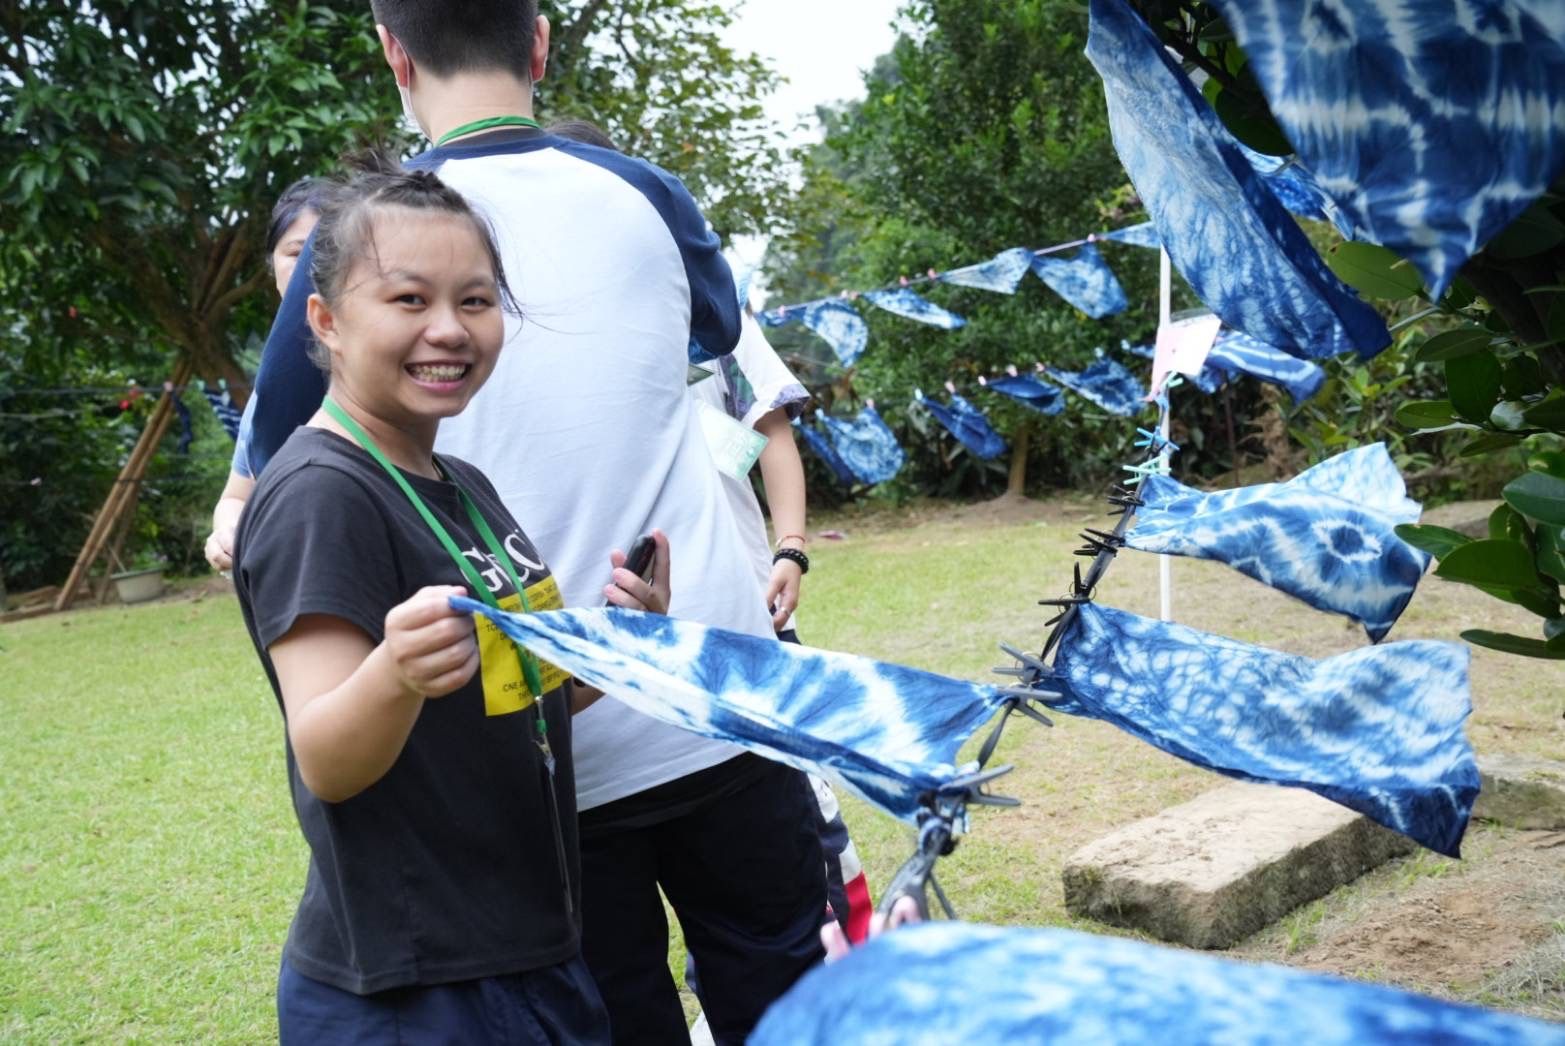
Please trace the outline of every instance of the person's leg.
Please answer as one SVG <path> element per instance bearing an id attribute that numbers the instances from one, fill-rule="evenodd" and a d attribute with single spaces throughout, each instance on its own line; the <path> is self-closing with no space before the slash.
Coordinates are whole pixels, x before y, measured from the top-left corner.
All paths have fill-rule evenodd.
<path id="1" fill-rule="evenodd" d="M 655 1044 L 688 1043 L 688 1032 L 678 990 L 668 968 L 668 924 L 658 888 L 651 828 L 595 827 L 591 810 L 581 817 L 580 845 L 582 886 L 583 955 L 609 1015 L 610 1028 L 615 1046 L 639 1043 Z"/>
<path id="2" fill-rule="evenodd" d="M 819 933 L 825 910 L 824 864 L 816 828 L 815 801 L 803 774 L 780 764 L 753 765 L 734 768 L 746 777 L 745 785 L 656 828 L 659 880 L 678 917 L 700 976 L 700 998 L 717 1044 L 742 1043 L 767 1007 L 823 956 Z M 748 755 L 733 763 L 758 760 Z"/>

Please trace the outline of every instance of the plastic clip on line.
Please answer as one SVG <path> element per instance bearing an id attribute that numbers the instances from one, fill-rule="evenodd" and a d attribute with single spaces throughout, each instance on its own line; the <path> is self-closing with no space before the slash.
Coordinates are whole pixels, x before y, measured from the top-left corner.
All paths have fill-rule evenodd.
<path id="1" fill-rule="evenodd" d="M 985 792 L 982 786 L 1013 769 L 1007 765 L 964 775 L 947 782 L 923 797 L 924 808 L 918 815 L 918 835 L 914 853 L 903 863 L 882 895 L 878 910 L 883 917 L 890 917 L 898 900 L 905 896 L 913 899 L 920 919 L 928 919 L 930 912 L 928 890 L 932 888 L 943 912 L 950 919 L 957 918 L 953 906 L 934 876 L 934 867 L 937 860 L 953 851 L 959 835 L 967 830 L 967 809 L 968 805 L 1018 806 L 1018 800 Z"/>

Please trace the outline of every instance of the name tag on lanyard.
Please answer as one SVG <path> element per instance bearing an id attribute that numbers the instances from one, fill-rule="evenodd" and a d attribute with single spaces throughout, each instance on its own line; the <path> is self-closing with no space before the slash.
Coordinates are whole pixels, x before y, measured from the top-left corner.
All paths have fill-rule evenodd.
<path id="1" fill-rule="evenodd" d="M 488 617 L 476 616 L 475 620 L 481 665 L 480 669 L 487 716 L 514 714 L 534 704 L 535 697 L 526 684 L 519 652 L 515 644 Z M 563 602 L 556 580 L 550 576 L 526 588 L 529 606 L 535 611 L 561 609 Z M 562 685 L 570 677 L 568 672 L 540 659 L 541 693 L 547 693 Z M 514 612 L 523 607 L 520 595 L 514 593 L 498 601 L 499 609 Z"/>

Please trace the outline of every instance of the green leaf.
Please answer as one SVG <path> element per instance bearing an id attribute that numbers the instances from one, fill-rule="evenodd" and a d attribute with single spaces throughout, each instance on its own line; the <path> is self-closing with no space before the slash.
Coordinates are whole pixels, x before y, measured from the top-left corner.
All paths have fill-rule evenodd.
<path id="1" fill-rule="evenodd" d="M 1527 425 L 1556 432 L 1565 432 L 1565 395 L 1557 392 L 1546 399 L 1523 410 L 1523 417 Z"/>
<path id="2" fill-rule="evenodd" d="M 1530 543 L 1531 531 L 1522 515 L 1509 505 L 1503 503 L 1495 507 L 1488 520 L 1488 536 L 1493 539 L 1516 541 L 1525 545 Z"/>
<path id="3" fill-rule="evenodd" d="M 1546 201 L 1540 200 L 1525 211 L 1487 245 L 1484 252 L 1505 261 L 1529 257 L 1550 249 L 1565 241 L 1565 226 L 1550 211 Z"/>
<path id="4" fill-rule="evenodd" d="M 1550 524 L 1539 523 L 1535 530 L 1537 546 L 1536 565 L 1539 572 L 1556 581 L 1565 583 L 1565 533 L 1561 527 Z"/>
<path id="5" fill-rule="evenodd" d="M 1489 347 L 1494 340 L 1493 333 L 1479 327 L 1464 327 L 1435 335 L 1423 343 L 1415 353 L 1413 358 L 1415 362 L 1439 362 L 1471 354 Z"/>
<path id="6" fill-rule="evenodd" d="M 1455 549 L 1471 542 L 1473 538 L 1451 529 L 1429 524 L 1402 524 L 1395 527 L 1395 533 L 1405 542 L 1439 559 L 1443 559 Z"/>
<path id="7" fill-rule="evenodd" d="M 1514 590 L 1536 588 L 1539 584 L 1531 555 L 1521 543 L 1510 540 L 1487 539 L 1471 541 L 1453 550 L 1439 564 L 1435 575 L 1450 580 L 1490 587 L 1497 587 Z"/>
<path id="8" fill-rule="evenodd" d="M 1565 660 L 1565 647 L 1556 647 L 1542 640 L 1486 630 L 1476 629 L 1463 631 L 1460 638 L 1474 645 L 1518 655 L 1546 659 Z"/>
<path id="9" fill-rule="evenodd" d="M 1521 401 L 1513 400 L 1505 400 L 1494 405 L 1490 412 L 1489 422 L 1494 427 L 1506 432 L 1519 432 L 1526 427 L 1524 415 L 1524 405 Z"/>
<path id="10" fill-rule="evenodd" d="M 1565 452 L 1554 450 L 1543 450 L 1535 452 L 1528 457 L 1527 464 L 1529 469 L 1549 474 L 1565 480 Z"/>
<path id="11" fill-rule="evenodd" d="M 1252 149 L 1271 156 L 1285 156 L 1294 152 L 1293 147 L 1266 106 L 1259 104 L 1246 104 L 1236 92 L 1224 90 L 1212 102 L 1214 111 L 1230 132 L 1241 142 Z"/>
<path id="12" fill-rule="evenodd" d="M 1348 241 L 1336 245 L 1327 252 L 1325 259 L 1332 271 L 1348 285 L 1358 290 L 1367 297 L 1396 300 L 1414 296 L 1422 290 L 1422 282 L 1415 269 L 1387 248 L 1367 243 Z"/>
<path id="13" fill-rule="evenodd" d="M 1540 471 L 1529 471 L 1507 484 L 1502 493 L 1505 502 L 1527 517 L 1541 522 L 1565 526 L 1565 479 Z"/>
<path id="14" fill-rule="evenodd" d="M 1546 639 L 1552 641 L 1565 634 L 1565 617 L 1555 617 L 1545 620 L 1544 625 L 1544 632 Z"/>
<path id="15" fill-rule="evenodd" d="M 1476 291 L 1468 281 L 1459 277 L 1452 282 L 1443 302 L 1446 307 L 1457 310 L 1464 309 L 1473 303 L 1477 299 Z"/>
<path id="16" fill-rule="evenodd" d="M 1471 421 L 1482 423 L 1489 420 L 1492 409 L 1501 396 L 1502 374 L 1499 362 L 1492 351 L 1484 350 L 1477 353 L 1445 361 L 1448 394 L 1457 413 Z"/>
<path id="17" fill-rule="evenodd" d="M 1446 427 L 1455 421 L 1456 417 L 1452 402 L 1448 400 L 1436 400 L 1432 401 L 1415 401 L 1403 404 L 1395 413 L 1397 423 L 1409 429 L 1420 430 Z"/>
<path id="18" fill-rule="evenodd" d="M 1521 442 L 1522 436 L 1510 433 L 1483 433 L 1476 436 L 1459 450 L 1459 456 L 1467 457 L 1485 454 L 1513 447 Z"/>
<path id="19" fill-rule="evenodd" d="M 1531 355 L 1517 355 L 1502 361 L 1502 386 L 1506 395 L 1514 400 L 1543 393 L 1548 387 L 1539 362 Z"/>

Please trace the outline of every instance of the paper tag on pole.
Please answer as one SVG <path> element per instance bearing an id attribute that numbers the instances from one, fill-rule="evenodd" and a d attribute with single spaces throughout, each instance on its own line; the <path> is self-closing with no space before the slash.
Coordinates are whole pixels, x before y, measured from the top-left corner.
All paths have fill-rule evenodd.
<path id="1" fill-rule="evenodd" d="M 1175 372 L 1193 377 L 1199 375 L 1221 327 L 1221 319 L 1213 313 L 1202 313 L 1195 316 L 1174 319 L 1159 328 L 1156 340 L 1149 400 L 1159 394 L 1168 375 Z"/>
<path id="2" fill-rule="evenodd" d="M 529 691 L 523 675 L 519 649 L 487 616 L 475 615 L 486 716 L 509 714 L 523 710 L 532 704 L 536 696 Z M 564 606 L 555 578 L 549 576 L 527 588 L 528 602 L 533 611 L 556 610 Z M 569 673 L 540 659 L 539 667 L 543 691 L 546 695 L 569 679 Z M 514 593 L 498 601 L 502 610 L 516 612 L 521 609 L 521 598 Z"/>
<path id="3" fill-rule="evenodd" d="M 723 474 L 742 480 L 748 475 L 767 443 L 767 438 L 739 422 L 720 410 L 704 402 L 697 402 L 695 406 L 714 465 Z"/>

